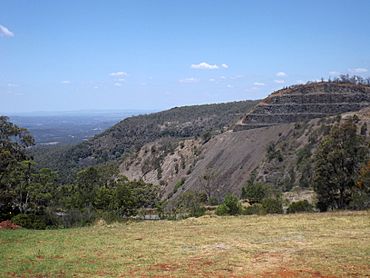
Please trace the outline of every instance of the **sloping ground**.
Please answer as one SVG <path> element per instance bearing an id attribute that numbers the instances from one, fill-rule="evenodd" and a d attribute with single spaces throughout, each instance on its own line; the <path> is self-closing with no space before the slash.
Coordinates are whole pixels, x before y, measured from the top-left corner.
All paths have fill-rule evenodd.
<path id="1" fill-rule="evenodd" d="M 370 270 L 370 212 L 338 212 L 332 213 L 285 215 L 222 217 L 206 217 L 176 221 L 147 221 L 97 226 L 83 228 L 39 231 L 25 230 L 0 230 L 0 277 L 7 277 L 317 277 L 368 277 Z"/>
<path id="2" fill-rule="evenodd" d="M 242 188 L 255 170 L 257 180 L 271 184 L 288 192 L 293 186 L 307 187 L 311 185 L 309 178 L 312 165 L 310 159 L 318 143 L 329 131 L 332 125 L 338 121 L 337 116 L 315 119 L 302 123 L 293 123 L 276 125 L 256 129 L 244 130 L 237 132 L 226 132 L 214 137 L 205 144 L 200 140 L 189 140 L 175 142 L 172 150 L 165 152 L 159 151 L 169 143 L 158 142 L 147 144 L 136 154 L 128 158 L 120 165 L 121 173 L 132 179 L 142 178 L 147 182 L 162 185 L 164 198 L 175 197 L 187 190 L 203 192 L 208 192 L 213 197 L 220 201 L 229 192 L 240 196 Z M 343 114 L 341 118 L 352 117 L 355 113 L 359 118 L 358 127 L 360 128 L 365 122 L 370 127 L 370 107 L 360 111 Z M 270 145 L 274 145 L 272 153 L 268 151 Z M 153 152 L 153 145 L 157 151 Z"/>
<path id="3" fill-rule="evenodd" d="M 370 105 L 370 86 L 358 84 L 327 82 L 319 82 L 310 84 L 293 86 L 289 88 L 280 90 L 272 94 L 261 102 L 251 111 L 240 120 L 234 127 L 235 131 L 246 129 L 250 129 L 284 123 L 288 123 L 308 120 L 353 111 L 357 111 Z"/>
<path id="4" fill-rule="evenodd" d="M 64 181 L 68 181 L 74 171 L 82 167 L 102 163 L 109 161 L 115 161 L 126 155 L 139 149 L 144 145 L 162 138 L 192 138 L 201 136 L 207 133 L 217 134 L 223 131 L 235 122 L 258 103 L 258 101 L 241 101 L 225 103 L 177 107 L 161 112 L 144 115 L 129 117 L 86 142 L 73 146 L 49 162 L 40 154 L 36 157 L 40 167 L 49 167 L 59 171 Z"/>

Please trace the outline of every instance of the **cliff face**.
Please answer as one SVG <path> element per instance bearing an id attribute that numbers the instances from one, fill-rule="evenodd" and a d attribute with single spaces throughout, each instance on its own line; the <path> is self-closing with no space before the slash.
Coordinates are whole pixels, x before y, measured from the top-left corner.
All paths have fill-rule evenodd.
<path id="1" fill-rule="evenodd" d="M 272 94 L 261 102 L 251 111 L 242 118 L 233 128 L 234 131 L 264 127 L 278 124 L 305 121 L 316 118 L 320 118 L 352 111 L 357 111 L 370 105 L 370 87 L 364 85 L 345 83 L 323 82 L 304 85 L 299 85 L 278 91 Z"/>

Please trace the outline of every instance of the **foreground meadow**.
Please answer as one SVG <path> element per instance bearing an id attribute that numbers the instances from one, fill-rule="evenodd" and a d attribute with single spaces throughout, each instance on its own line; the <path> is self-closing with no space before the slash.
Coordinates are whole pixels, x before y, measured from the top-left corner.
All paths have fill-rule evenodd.
<path id="1" fill-rule="evenodd" d="M 72 229 L 37 231 L 31 230 L 0 230 L 0 277 L 7 277 L 368 277 L 370 273 L 370 212 L 343 212 L 337 213 L 227 217 L 216 217 L 206 216 L 201 218 L 178 221 L 154 221 L 119 223 Z"/>

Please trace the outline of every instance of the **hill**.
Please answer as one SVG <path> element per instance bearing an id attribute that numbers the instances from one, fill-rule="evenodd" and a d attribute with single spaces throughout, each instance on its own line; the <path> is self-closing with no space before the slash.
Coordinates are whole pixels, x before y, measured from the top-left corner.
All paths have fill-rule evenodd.
<path id="1" fill-rule="evenodd" d="M 240 101 L 227 103 L 202 105 L 177 107 L 161 112 L 127 118 L 98 135 L 83 143 L 73 146 L 62 152 L 54 152 L 55 156 L 54 159 L 48 159 L 49 156 L 45 149 L 36 149 L 33 154 L 40 167 L 47 167 L 58 170 L 64 181 L 68 180 L 73 172 L 77 169 L 85 166 L 94 165 L 111 161 L 115 161 L 130 153 L 137 151 L 145 144 L 161 138 L 179 139 L 188 138 L 202 137 L 206 138 L 212 135 L 220 133 L 229 128 L 230 125 L 236 121 L 258 103 L 258 101 Z"/>
<path id="2" fill-rule="evenodd" d="M 334 124 L 356 114 L 359 118 L 357 124 L 359 130 L 361 126 L 370 124 L 370 112 L 369 108 L 370 86 L 351 84 L 322 82 L 308 85 L 295 86 L 272 94 L 260 103 L 227 131 L 206 141 L 199 138 L 193 138 L 177 142 L 172 142 L 157 140 L 144 145 L 139 151 L 128 156 L 124 159 L 120 167 L 121 173 L 131 179 L 142 179 L 148 182 L 161 185 L 165 198 L 175 198 L 186 191 L 206 192 L 219 202 L 225 195 L 230 192 L 240 196 L 242 188 L 250 178 L 270 184 L 284 191 L 289 191 L 295 186 L 306 188 L 310 187 L 312 175 L 312 156 L 318 143 L 326 135 Z M 279 103 L 280 115 L 290 115 L 282 122 L 272 110 L 274 106 L 265 103 Z M 251 115 L 256 115 L 258 110 L 260 118 L 269 118 L 269 122 L 250 122 Z M 297 101 L 305 99 L 305 104 L 293 106 L 290 97 Z M 311 107 L 321 107 L 321 113 L 312 112 Z"/>

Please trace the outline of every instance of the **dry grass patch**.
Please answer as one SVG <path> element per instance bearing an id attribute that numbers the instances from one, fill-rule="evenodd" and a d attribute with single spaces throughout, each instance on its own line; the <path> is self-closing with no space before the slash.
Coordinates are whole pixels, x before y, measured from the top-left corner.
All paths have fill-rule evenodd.
<path id="1" fill-rule="evenodd" d="M 22 230 L 0 231 L 0 277 L 180 277 L 348 277 L 367 277 L 370 272 L 370 212 L 345 212 L 339 213 L 227 217 L 205 217 L 180 221 L 164 221 L 121 223 L 74 229 L 41 231 Z"/>

